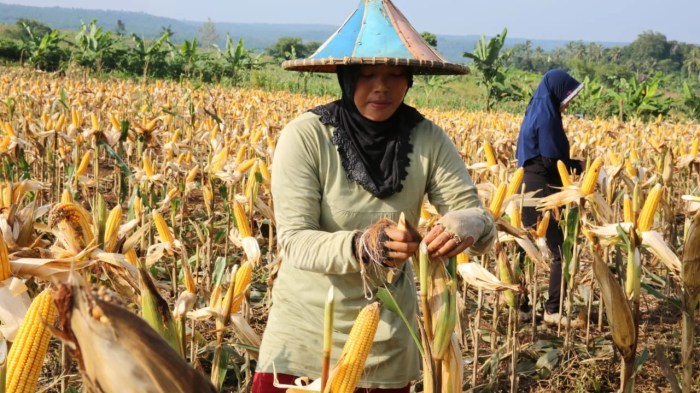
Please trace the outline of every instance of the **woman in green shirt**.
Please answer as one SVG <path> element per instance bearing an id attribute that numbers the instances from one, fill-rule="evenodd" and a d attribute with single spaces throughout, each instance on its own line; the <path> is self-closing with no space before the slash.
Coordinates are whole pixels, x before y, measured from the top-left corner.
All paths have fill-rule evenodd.
<path id="1" fill-rule="evenodd" d="M 492 217 L 483 207 L 461 157 L 445 132 L 403 101 L 416 73 L 465 73 L 464 67 L 436 59 L 372 58 L 373 65 L 367 65 L 369 57 L 332 56 L 313 59 L 331 46 L 334 38 L 343 37 L 344 26 L 309 59 L 286 62 L 284 68 L 306 71 L 336 72 L 342 92 L 342 99 L 312 109 L 290 122 L 282 131 L 274 155 L 272 167 L 272 193 L 282 262 L 272 289 L 272 303 L 260 350 L 253 387 L 253 393 L 285 391 L 273 386 L 273 372 L 280 383 L 291 384 L 296 377 L 321 377 L 324 305 L 329 286 L 334 286 L 335 302 L 332 364 L 336 361 L 360 310 L 375 299 L 377 288 L 387 286 L 410 322 L 416 320 L 417 294 L 411 263 L 404 263 L 418 248 L 422 237 L 415 231 L 425 195 L 443 217 L 423 239 L 433 256 L 452 256 L 468 249 L 473 255 L 485 252 L 496 237 Z M 409 392 L 411 382 L 420 378 L 420 355 L 403 321 L 393 312 L 382 308 L 378 329 L 359 386 L 371 392 Z M 404 20 L 398 20 L 402 38 L 413 38 L 412 50 L 422 43 L 433 56 L 437 55 Z M 383 6 L 382 17 L 392 18 L 397 12 L 388 0 L 365 0 L 360 7 Z M 393 225 L 376 230 L 372 227 L 385 218 L 398 222 L 401 213 L 405 214 L 408 229 L 402 230 Z M 368 236 L 377 236 L 380 252 L 369 259 L 363 246 Z M 375 34 L 367 39 L 355 38 L 365 49 L 383 41 Z M 390 282 L 385 279 L 390 269 L 394 275 Z"/>

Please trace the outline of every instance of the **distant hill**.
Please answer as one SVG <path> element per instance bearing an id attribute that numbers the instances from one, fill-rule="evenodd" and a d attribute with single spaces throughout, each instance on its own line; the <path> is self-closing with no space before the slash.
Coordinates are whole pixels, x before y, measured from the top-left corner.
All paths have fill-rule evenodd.
<path id="1" fill-rule="evenodd" d="M 175 33 L 171 40 L 175 43 L 191 39 L 197 35 L 202 22 L 180 20 L 155 16 L 146 13 L 121 11 L 95 10 L 55 7 L 37 7 L 0 3 L 0 24 L 13 24 L 20 18 L 31 19 L 41 22 L 54 29 L 78 30 L 81 21 L 88 23 L 94 18 L 104 30 L 115 30 L 119 19 L 123 22 L 128 33 L 133 33 L 146 38 L 153 38 L 161 35 L 163 28 L 168 28 Z M 227 32 L 236 41 L 243 37 L 246 49 L 260 51 L 273 45 L 281 37 L 300 37 L 305 42 L 313 41 L 322 42 L 330 36 L 338 26 L 326 25 L 221 23 L 216 23 L 215 28 L 221 39 L 219 45 L 223 45 Z M 476 35 L 459 36 L 458 35 L 438 35 L 438 51 L 449 60 L 455 62 L 466 62 L 462 52 L 473 50 L 480 37 Z M 554 40 L 531 40 L 533 48 L 540 47 L 546 51 L 565 46 L 568 41 Z M 518 38 L 506 38 L 506 48 L 524 42 L 528 39 Z M 603 43 L 604 46 L 623 45 L 615 43 Z"/>

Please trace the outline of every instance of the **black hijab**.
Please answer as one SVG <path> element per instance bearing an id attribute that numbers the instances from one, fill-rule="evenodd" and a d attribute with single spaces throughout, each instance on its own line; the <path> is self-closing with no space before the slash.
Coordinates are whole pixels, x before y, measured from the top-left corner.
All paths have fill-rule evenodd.
<path id="1" fill-rule="evenodd" d="M 366 190 L 378 198 L 386 198 L 400 191 L 403 186 L 401 182 L 405 179 L 410 161 L 408 157 L 412 150 L 410 139 L 410 131 L 424 118 L 417 110 L 403 103 L 389 119 L 379 122 L 367 119 L 359 112 L 354 102 L 355 89 L 359 74 L 359 66 L 339 66 L 337 74 L 342 93 L 342 99 L 310 110 L 319 116 L 322 123 L 336 128 L 331 141 L 337 146 L 343 167 L 349 179 L 358 183 Z M 408 87 L 412 86 L 412 73 L 407 69 Z"/>

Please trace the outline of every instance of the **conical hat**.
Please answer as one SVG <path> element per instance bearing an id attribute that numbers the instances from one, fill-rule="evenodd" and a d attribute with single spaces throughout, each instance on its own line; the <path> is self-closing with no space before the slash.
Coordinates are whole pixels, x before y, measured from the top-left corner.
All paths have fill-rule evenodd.
<path id="1" fill-rule="evenodd" d="M 466 74 L 470 70 L 465 66 L 448 62 L 423 40 L 420 35 L 390 0 L 361 0 L 358 7 L 338 30 L 308 58 L 304 59 L 289 60 L 282 63 L 282 67 L 288 70 L 314 72 L 336 72 L 336 65 L 388 65 L 411 66 L 415 74 Z"/>

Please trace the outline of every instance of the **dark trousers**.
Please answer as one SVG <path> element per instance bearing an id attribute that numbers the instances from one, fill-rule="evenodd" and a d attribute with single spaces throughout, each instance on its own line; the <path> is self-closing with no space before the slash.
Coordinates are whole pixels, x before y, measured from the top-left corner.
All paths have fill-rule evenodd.
<path id="1" fill-rule="evenodd" d="M 273 383 L 274 379 L 274 375 L 271 373 L 255 373 L 253 382 L 252 393 L 285 393 L 287 389 L 278 388 L 274 387 Z M 354 391 L 357 393 L 410 393 L 410 385 L 403 388 L 391 389 L 369 389 L 359 388 Z M 294 381 L 297 377 L 292 375 L 277 373 L 277 378 L 280 384 L 294 385 Z"/>
<path id="2" fill-rule="evenodd" d="M 551 252 L 552 256 L 550 268 L 548 299 L 544 307 L 548 313 L 556 313 L 560 311 L 560 302 L 562 271 L 562 254 L 563 234 L 558 221 L 551 217 L 546 234 L 547 245 Z M 536 191 L 535 197 L 545 197 L 559 191 L 556 187 L 561 187 L 561 180 L 555 166 L 548 165 L 539 158 L 526 161 L 524 167 L 524 175 L 523 182 L 525 186 L 525 192 Z M 534 207 L 522 207 L 522 222 L 525 227 L 535 226 L 542 217 L 542 213 Z"/>

